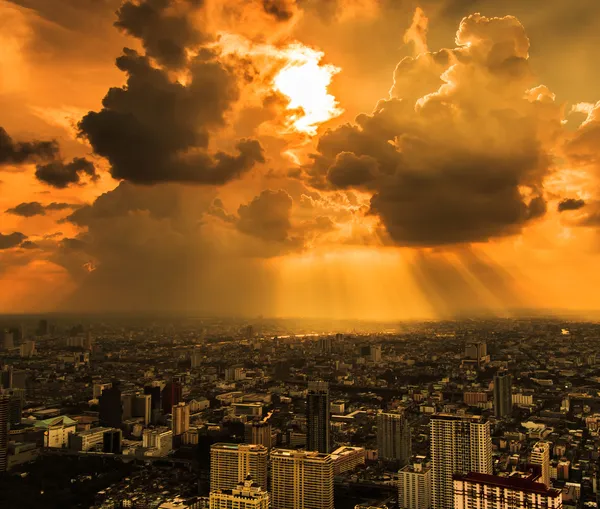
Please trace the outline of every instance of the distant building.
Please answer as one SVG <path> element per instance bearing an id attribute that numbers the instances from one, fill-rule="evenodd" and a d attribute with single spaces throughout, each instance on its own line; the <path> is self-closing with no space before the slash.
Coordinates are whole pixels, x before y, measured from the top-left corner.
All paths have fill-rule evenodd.
<path id="1" fill-rule="evenodd" d="M 463 417 L 446 414 L 437 414 L 431 417 L 430 426 L 430 443 L 432 463 L 432 504 L 434 509 L 454 509 L 453 474 L 474 472 L 492 474 L 492 447 L 490 431 L 490 424 L 480 417 L 473 416 Z"/>
<path id="2" fill-rule="evenodd" d="M 546 487 L 550 487 L 550 456 L 551 444 L 548 442 L 540 441 L 533 445 L 530 457 L 530 464 L 539 466 L 541 470 L 541 477 L 539 482 L 543 483 Z"/>
<path id="3" fill-rule="evenodd" d="M 97 449 L 103 450 L 104 444 L 104 436 L 107 431 L 111 431 L 111 428 L 97 427 L 99 428 L 93 428 L 89 430 L 73 433 L 69 435 L 68 440 L 69 449 L 82 452 Z"/>
<path id="4" fill-rule="evenodd" d="M 333 462 L 334 475 L 339 475 L 345 472 L 353 471 L 360 465 L 365 465 L 366 453 L 364 447 L 359 447 L 341 446 L 330 454 Z"/>
<path id="5" fill-rule="evenodd" d="M 262 488 L 248 475 L 245 480 L 238 483 L 236 487 L 230 490 L 224 489 L 215 490 L 210 492 L 210 509 L 269 509 L 270 505 L 268 492 Z"/>
<path id="6" fill-rule="evenodd" d="M 402 509 L 430 509 L 432 506 L 432 500 L 431 489 L 432 491 L 431 467 L 429 464 L 417 463 L 403 467 L 399 472 L 398 479 L 398 507 Z"/>
<path id="7" fill-rule="evenodd" d="M 93 388 L 93 399 L 99 399 L 102 394 L 103 390 L 108 389 L 112 387 L 112 383 L 94 383 Z"/>
<path id="8" fill-rule="evenodd" d="M 512 412 L 512 376 L 507 373 L 499 373 L 494 376 L 494 389 L 493 393 L 494 399 L 494 412 L 495 416 L 501 418 L 509 416 Z"/>
<path id="9" fill-rule="evenodd" d="M 8 447 L 9 425 L 9 404 L 10 400 L 8 396 L 0 394 L 0 474 L 7 471 L 8 467 Z"/>
<path id="10" fill-rule="evenodd" d="M 132 417 L 142 417 L 144 425 L 148 425 L 151 421 L 151 394 L 144 394 L 138 393 L 133 397 Z"/>
<path id="11" fill-rule="evenodd" d="M 23 358 L 28 358 L 32 357 L 36 354 L 35 341 L 31 340 L 29 340 L 22 343 L 19 348 L 20 352 L 20 357 Z"/>
<path id="12" fill-rule="evenodd" d="M 186 403 L 180 403 L 173 406 L 171 414 L 172 414 L 172 428 L 174 436 L 178 436 L 183 434 L 189 430 L 190 424 L 190 406 Z"/>
<path id="13" fill-rule="evenodd" d="M 170 413 L 173 406 L 181 402 L 182 398 L 182 387 L 180 382 L 176 381 L 169 381 L 165 386 L 161 393 L 162 401 L 162 410 L 165 415 Z"/>
<path id="14" fill-rule="evenodd" d="M 330 455 L 317 452 L 287 450 L 282 449 L 274 449 L 271 454 L 271 481 L 272 487 L 271 492 L 273 509 L 334 509 L 333 459 Z"/>
<path id="15" fill-rule="evenodd" d="M 329 402 L 329 387 L 327 382 L 319 382 L 315 381 L 308 384 L 307 406 L 306 410 L 307 426 L 307 450 L 312 451 L 317 451 L 323 453 L 330 453 L 330 425 Z"/>
<path id="16" fill-rule="evenodd" d="M 60 416 L 34 422 L 34 427 L 44 431 L 44 447 L 51 448 L 64 448 L 68 446 L 69 435 L 76 432 L 77 422 L 74 420 L 66 416 Z"/>
<path id="17" fill-rule="evenodd" d="M 166 456 L 173 447 L 173 431 L 165 427 L 157 427 L 159 428 L 145 429 L 142 436 L 142 444 L 144 448 L 155 449 L 159 456 Z"/>
<path id="18" fill-rule="evenodd" d="M 267 448 L 261 445 L 235 444 L 218 443 L 211 446 L 211 456 L 210 487 L 211 491 L 222 489 L 234 489 L 240 481 L 244 480 L 249 473 L 257 484 L 263 489 L 267 490 L 267 472 L 268 452 Z"/>
<path id="19" fill-rule="evenodd" d="M 561 491 L 549 488 L 542 483 L 536 482 L 534 477 L 530 478 L 512 477 L 503 477 L 473 472 L 465 475 L 458 474 L 454 476 L 454 509 L 518 509 L 525 508 L 562 509 L 563 505 Z"/>
<path id="20" fill-rule="evenodd" d="M 319 338 L 318 343 L 319 349 L 322 353 L 326 354 L 330 354 L 332 351 L 332 339 L 330 336 L 327 336 Z"/>
<path id="21" fill-rule="evenodd" d="M 412 454 L 411 441 L 411 430 L 407 419 L 402 412 L 381 412 L 377 414 L 377 437 L 378 455 L 380 459 L 399 461 L 401 466 L 406 465 L 410 460 Z"/>
<path id="22" fill-rule="evenodd" d="M 487 353 L 487 344 L 482 341 L 477 342 L 470 342 L 465 345 L 465 349 L 464 356 L 466 360 L 473 361 L 478 364 L 483 364 L 489 361 L 489 357 Z"/>
<path id="23" fill-rule="evenodd" d="M 381 345 L 371 345 L 369 349 L 369 357 L 372 362 L 381 362 L 382 358 L 382 350 Z"/>
<path id="24" fill-rule="evenodd" d="M 262 445 L 268 449 L 270 449 L 272 445 L 272 428 L 270 423 L 262 421 L 253 421 L 245 423 L 245 443 L 250 444 Z"/>

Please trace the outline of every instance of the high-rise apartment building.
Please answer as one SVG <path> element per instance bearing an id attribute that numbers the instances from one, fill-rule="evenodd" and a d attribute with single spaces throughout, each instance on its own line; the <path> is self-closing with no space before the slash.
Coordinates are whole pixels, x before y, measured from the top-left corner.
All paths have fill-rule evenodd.
<path id="1" fill-rule="evenodd" d="M 8 396 L 0 394 L 0 473 L 6 472 L 8 460 L 8 447 L 9 425 L 9 409 L 10 399 Z"/>
<path id="2" fill-rule="evenodd" d="M 326 336 L 318 339 L 318 343 L 319 349 L 322 353 L 326 354 L 330 354 L 332 351 L 332 339 L 330 336 Z"/>
<path id="3" fill-rule="evenodd" d="M 249 475 L 245 480 L 239 483 L 235 488 L 230 490 L 222 489 L 215 490 L 210 492 L 209 501 L 209 509 L 269 509 L 269 496 L 268 492 L 259 486 Z"/>
<path id="4" fill-rule="evenodd" d="M 272 445 L 272 428 L 270 423 L 263 421 L 253 421 L 245 423 L 245 443 L 252 444 L 262 445 L 270 449 Z"/>
<path id="5" fill-rule="evenodd" d="M 151 420 L 151 395 L 149 394 L 136 393 L 133 400 L 133 406 L 132 410 L 133 414 L 133 417 L 142 417 L 144 425 L 148 425 Z"/>
<path id="6" fill-rule="evenodd" d="M 454 509 L 518 509 L 525 508 L 548 509 L 562 509 L 563 505 L 561 491 L 556 489 L 550 489 L 542 483 L 538 482 L 535 476 L 524 478 L 517 476 L 503 477 L 479 473 L 471 473 L 464 475 L 454 475 Z"/>
<path id="7" fill-rule="evenodd" d="M 189 430 L 190 426 L 190 408 L 189 404 L 185 403 L 180 403 L 173 406 L 171 414 L 172 414 L 172 425 L 173 435 L 177 436 L 181 435 Z"/>
<path id="8" fill-rule="evenodd" d="M 328 453 L 330 452 L 330 424 L 329 401 L 329 387 L 327 382 L 315 381 L 308 384 L 308 389 L 306 413 L 307 421 L 307 450 Z"/>
<path id="9" fill-rule="evenodd" d="M 541 469 L 541 477 L 539 482 L 543 483 L 546 487 L 550 487 L 550 453 L 551 445 L 549 442 L 539 441 L 532 447 L 530 458 L 530 464 L 539 466 Z"/>
<path id="10" fill-rule="evenodd" d="M 405 466 L 399 471 L 398 478 L 398 506 L 402 509 L 431 509 L 431 483 L 431 465 L 420 462 L 415 462 L 414 464 Z"/>
<path id="11" fill-rule="evenodd" d="M 162 404 L 162 409 L 164 414 L 167 414 L 171 412 L 173 406 L 181 402 L 182 398 L 182 387 L 179 381 L 172 380 L 166 384 L 161 394 Z"/>
<path id="12" fill-rule="evenodd" d="M 512 411 L 512 376 L 507 373 L 499 373 L 494 376 L 494 388 L 493 392 L 494 402 L 494 413 L 496 417 L 502 418 L 510 415 Z"/>
<path id="13" fill-rule="evenodd" d="M 273 509 L 334 509 L 333 460 L 330 455 L 317 452 L 276 449 L 271 452 L 271 501 Z"/>
<path id="14" fill-rule="evenodd" d="M 403 412 L 381 412 L 377 414 L 377 437 L 378 455 L 380 459 L 400 461 L 400 467 L 409 463 L 412 452 L 411 445 L 411 430 L 407 419 Z"/>
<path id="15" fill-rule="evenodd" d="M 492 447 L 489 422 L 478 416 L 467 416 L 463 417 L 445 414 L 437 414 L 432 417 L 430 424 L 430 443 L 432 463 L 432 503 L 433 509 L 453 509 L 454 497 L 453 475 L 474 472 L 492 474 Z"/>
<path id="16" fill-rule="evenodd" d="M 244 480 L 249 473 L 256 483 L 265 490 L 267 489 L 267 474 L 268 452 L 267 448 L 261 445 L 235 444 L 218 443 L 211 446 L 211 467 L 210 488 L 212 492 L 219 489 L 230 490 L 235 488 L 239 482 Z"/>

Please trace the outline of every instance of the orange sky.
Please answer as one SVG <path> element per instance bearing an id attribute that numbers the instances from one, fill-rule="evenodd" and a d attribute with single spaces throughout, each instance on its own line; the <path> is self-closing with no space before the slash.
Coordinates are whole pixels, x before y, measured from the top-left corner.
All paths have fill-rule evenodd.
<path id="1" fill-rule="evenodd" d="M 238 315 L 301 316 L 381 320 L 460 316 L 483 312 L 511 315 L 522 309 L 594 311 L 600 309 L 598 262 L 600 131 L 599 73 L 593 52 L 600 32 L 600 4 L 590 0 L 569 7 L 563 1 L 349 0 L 265 0 L 220 2 L 216 0 L 0 0 L 0 287 L 0 313 L 56 311 L 180 311 Z"/>

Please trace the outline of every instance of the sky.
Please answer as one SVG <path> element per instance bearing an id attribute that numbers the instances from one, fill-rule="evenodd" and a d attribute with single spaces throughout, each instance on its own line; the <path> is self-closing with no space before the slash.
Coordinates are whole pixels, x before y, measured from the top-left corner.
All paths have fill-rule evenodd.
<path id="1" fill-rule="evenodd" d="M 589 313 L 600 309 L 600 188 L 600 70 L 594 56 L 600 40 L 600 5 L 597 1 L 529 0 L 201 0 L 0 0 L 0 313 L 79 312 L 173 312 L 237 316 L 309 317 L 372 320 L 438 319 L 489 314 L 512 317 L 529 309 Z"/>

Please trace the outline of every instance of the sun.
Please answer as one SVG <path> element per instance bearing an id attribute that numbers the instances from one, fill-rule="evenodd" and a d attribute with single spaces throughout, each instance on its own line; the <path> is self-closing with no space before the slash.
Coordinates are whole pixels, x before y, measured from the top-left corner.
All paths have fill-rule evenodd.
<path id="1" fill-rule="evenodd" d="M 330 64 L 322 64 L 323 53 L 301 45 L 297 44 L 290 46 L 284 50 L 287 62 L 284 66 L 276 75 L 273 82 L 274 89 L 289 98 L 288 110 L 299 111 L 291 115 L 290 120 L 293 128 L 311 135 L 316 135 L 318 125 L 340 115 L 342 111 L 335 97 L 327 91 L 334 75 L 340 72 L 339 68 Z"/>

